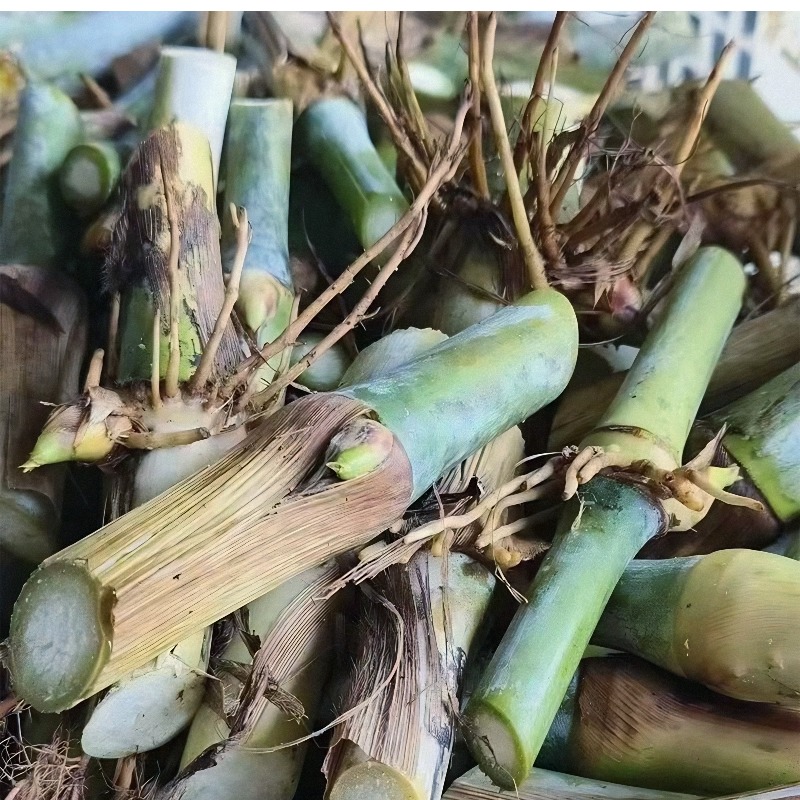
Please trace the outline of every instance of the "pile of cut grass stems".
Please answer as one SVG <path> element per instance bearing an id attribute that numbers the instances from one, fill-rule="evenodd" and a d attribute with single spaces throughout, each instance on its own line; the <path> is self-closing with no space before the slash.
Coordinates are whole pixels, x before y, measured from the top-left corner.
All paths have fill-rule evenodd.
<path id="1" fill-rule="evenodd" d="M 23 94 L 0 226 L 4 367 L 3 586 L 17 596 L 5 651 L 15 700 L 32 706 L 17 738 L 43 743 L 27 777 L 10 790 L 20 798 L 153 796 L 161 800 L 317 797 L 416 800 L 498 797 L 682 800 L 717 793 L 778 799 L 800 778 L 800 661 L 793 634 L 798 566 L 791 543 L 784 555 L 758 552 L 800 514 L 800 388 L 796 301 L 763 259 L 777 247 L 785 272 L 795 233 L 780 176 L 793 173 L 798 148 L 747 85 L 719 80 L 727 50 L 707 82 L 684 91 L 657 128 L 663 150 L 682 165 L 668 177 L 638 153 L 603 187 L 601 164 L 575 182 L 652 15 L 645 15 L 580 129 L 564 136 L 553 113 L 563 14 L 556 15 L 528 101 L 512 134 L 494 75 L 495 16 L 467 15 L 469 89 L 448 139 L 437 133 L 415 95 L 399 36 L 381 84 L 351 40 L 349 17 L 333 18 L 316 55 L 288 39 L 277 15 L 249 14 L 240 41 L 237 16 L 212 11 L 200 35 L 213 47 L 164 47 L 143 107 L 150 109 L 140 142 L 99 141 L 69 98 L 46 84 L 31 83 Z M 108 237 L 104 266 L 109 338 L 94 352 L 78 395 L 86 335 L 85 302 L 65 272 L 84 228 Z M 95 462 L 106 470 L 106 525 L 57 553 L 64 461 Z M 324 184 L 328 199 L 303 194 L 300 227 L 325 218 L 332 200 L 347 231 L 325 242 L 331 255 L 349 238 L 366 251 L 339 275 L 329 273 L 312 243 L 328 232 L 303 231 L 300 256 L 291 247 L 290 188 L 298 168 Z M 769 227 L 759 239 L 721 221 L 725 182 L 752 175 L 769 177 Z M 620 332 L 640 348 L 627 374 L 571 380 L 579 349 L 599 332 Z M 173 37 L 186 30 L 186 16 L 164 13 L 107 42 L 107 53 L 124 52 L 151 25 Z M 357 98 L 355 75 L 399 156 L 385 160 Z M 255 60 L 275 98 L 235 97 Z M 667 233 L 687 229 L 680 218 L 685 197 L 708 222 L 702 236 L 694 222 L 677 250 Z M 304 297 L 296 259 L 320 264 L 321 294 Z M 731 108 L 756 108 L 769 124 L 732 126 Z M 458 778 L 452 752 L 466 743 L 479 767 Z M 497 596 L 509 590 L 520 605 L 508 626 Z M 24 45 L 31 61 L 51 32 L 44 29 Z M 648 198 L 663 231 L 632 207 Z M 549 438 L 548 460 L 521 466 Z M 88 53 L 74 63 L 96 74 L 100 64 Z M 74 88 L 71 66 L 61 66 L 59 84 Z M 589 641 L 622 652 L 593 656 Z M 758 273 L 750 283 L 741 265 L 752 258 Z M 632 205 L 618 207 L 615 180 Z M 599 311 L 584 324 L 587 296 Z M 80 42 L 89 14 L 71 28 Z"/>

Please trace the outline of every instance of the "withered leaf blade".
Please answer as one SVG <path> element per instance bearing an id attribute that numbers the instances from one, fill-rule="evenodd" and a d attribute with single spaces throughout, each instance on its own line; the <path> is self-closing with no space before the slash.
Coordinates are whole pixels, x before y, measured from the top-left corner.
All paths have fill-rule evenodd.
<path id="1" fill-rule="evenodd" d="M 4 273 L 0 273 L 0 302 L 19 313 L 32 318 L 40 322 L 57 335 L 63 335 L 65 332 L 58 320 L 47 307 L 33 294 L 27 290 L 14 278 Z"/>

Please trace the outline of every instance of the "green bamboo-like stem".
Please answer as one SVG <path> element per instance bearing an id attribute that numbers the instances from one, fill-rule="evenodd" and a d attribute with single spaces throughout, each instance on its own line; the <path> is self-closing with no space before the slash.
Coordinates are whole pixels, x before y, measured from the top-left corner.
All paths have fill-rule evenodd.
<path id="1" fill-rule="evenodd" d="M 202 48 L 180 47 L 162 47 L 153 108 L 150 119 L 150 128 L 158 128 L 178 121 L 191 125 L 204 133 L 211 150 L 214 193 L 210 196 L 215 197 L 227 117 L 232 94 L 237 59 L 224 53 L 218 53 Z"/>
<path id="2" fill-rule="evenodd" d="M 363 249 L 369 248 L 399 220 L 408 208 L 408 204 L 397 184 L 382 162 L 369 136 L 363 112 L 351 101 L 345 98 L 330 98 L 316 101 L 309 106 L 297 121 L 298 150 L 308 158 L 323 177 L 348 215 Z"/>
<path id="3" fill-rule="evenodd" d="M 577 353 L 577 324 L 570 303 L 554 290 L 537 291 L 431 350 L 391 375 L 331 394 L 314 395 L 273 414 L 242 443 L 220 461 L 45 562 L 24 587 L 12 619 L 9 659 L 17 693 L 44 710 L 68 707 L 103 688 L 188 635 L 263 594 L 282 581 L 338 553 L 361 545 L 389 525 L 446 470 L 556 397 L 569 379 Z M 318 468 L 332 437 L 370 409 L 392 434 L 396 442 L 386 462 L 370 474 L 304 495 L 301 482 Z M 49 655 L 58 641 L 58 660 Z M 326 526 L 335 524 L 337 535 L 333 537 Z"/>
<path id="4" fill-rule="evenodd" d="M 629 565 L 616 588 L 594 634 L 593 642 L 640 656 L 680 676 L 705 684 L 712 690 L 742 700 L 775 703 L 797 707 L 800 703 L 800 651 L 796 643 L 794 610 L 800 596 L 800 564 L 789 558 L 757 551 L 734 549 L 697 557 L 634 561 Z"/>
<path id="5" fill-rule="evenodd" d="M 528 602 L 515 616 L 479 685 L 467 704 L 463 734 L 482 768 L 497 785 L 511 789 L 525 781 L 607 599 L 624 568 L 646 541 L 665 530 L 666 520 L 662 508 L 638 487 L 600 476 L 586 486 L 575 505 L 563 518 L 561 528 L 527 595 Z"/>
<path id="6" fill-rule="evenodd" d="M 460 460 L 515 424 L 512 420 L 527 418 L 521 406 L 534 401 L 539 408 L 544 395 L 557 397 L 575 364 L 573 312 L 567 300 L 554 289 L 532 291 L 516 303 L 458 334 L 389 376 L 347 388 L 342 393 L 360 400 L 375 409 L 381 422 L 391 429 L 403 446 L 414 468 L 414 497 L 420 496 L 442 474 L 456 465 Z M 483 361 L 497 334 L 504 338 L 504 347 L 496 351 L 498 361 L 486 360 L 482 383 L 492 389 L 487 396 L 488 406 L 474 388 L 472 365 Z M 535 364 L 547 364 L 551 372 L 544 386 Z M 450 423 L 456 419 L 464 437 L 453 438 Z M 403 391 L 413 381 L 420 390 L 411 395 Z M 534 329 L 540 331 L 540 338 L 527 339 Z M 512 338 L 511 330 L 516 330 L 519 338 Z M 490 420 L 493 435 L 487 436 Z M 441 381 L 442 374 L 448 374 L 448 381 Z"/>
<path id="7" fill-rule="evenodd" d="M 500 800 L 505 797 L 520 800 L 699 800 L 699 796 L 637 787 L 589 779 L 534 767 L 528 778 L 513 792 L 500 792 L 477 767 L 454 781 L 441 800 Z"/>
<path id="8" fill-rule="evenodd" d="M 792 182 L 786 171 L 795 176 L 800 165 L 800 143 L 787 124 L 776 117 L 749 80 L 729 80 L 721 82 L 710 105 L 707 118 L 707 124 L 717 145 L 736 163 L 743 169 L 763 168 L 778 178 Z"/>
<path id="9" fill-rule="evenodd" d="M 69 151 L 82 140 L 83 132 L 80 114 L 70 98 L 54 87 L 31 82 L 23 91 L 14 142 L 14 155 L 8 166 L 0 225 L 0 263 L 15 263 L 42 266 L 61 267 L 70 242 L 70 215 L 59 193 L 58 172 Z"/>
<path id="10" fill-rule="evenodd" d="M 292 130 L 292 102 L 287 100 L 252 100 L 236 98 L 230 105 L 225 154 L 225 206 L 232 204 L 247 208 L 249 222 L 253 230 L 242 273 L 239 308 L 242 321 L 254 332 L 258 332 L 274 312 L 275 300 L 266 293 L 266 299 L 258 303 L 261 293 L 247 291 L 251 278 L 257 286 L 260 279 L 278 283 L 291 293 L 292 281 L 288 248 L 288 225 Z M 235 254 L 235 239 L 226 217 L 223 223 L 223 264 L 228 271 Z M 254 309 L 247 307 L 252 293 Z"/>
<path id="11" fill-rule="evenodd" d="M 709 795 L 740 792 L 795 783 L 800 779 L 800 717 L 796 711 L 771 705 L 743 702 L 712 693 L 704 687 L 676 677 L 632 657 L 585 658 L 567 694 L 536 766 L 573 773 L 584 777 L 658 789 Z"/>
<path id="12" fill-rule="evenodd" d="M 332 391 L 342 384 L 343 378 L 351 363 L 351 359 L 344 345 L 340 343 L 329 349 L 309 367 L 295 379 L 297 383 L 313 391 Z M 298 343 L 293 347 L 290 362 L 290 367 L 299 362 L 304 356 L 324 339 L 325 334 L 305 331 L 300 337 Z"/>
<path id="13" fill-rule="evenodd" d="M 682 269 L 671 292 L 667 307 L 648 335 L 614 399 L 591 433 L 583 441 L 583 446 L 622 447 L 635 458 L 646 458 L 670 470 L 681 463 L 683 449 L 711 376 L 740 308 L 745 282 L 741 265 L 731 254 L 721 248 L 707 247 L 701 249 Z M 703 342 L 703 351 L 698 353 L 697 342 Z M 629 433 L 619 428 L 635 429 Z"/>
<path id="14" fill-rule="evenodd" d="M 61 166 L 59 178 L 62 197 L 67 204 L 82 216 L 89 216 L 99 211 L 111 195 L 119 180 L 121 169 L 120 159 L 116 149 L 110 142 L 90 142 L 78 145 L 70 150 Z"/>
<path id="15" fill-rule="evenodd" d="M 292 103 L 286 100 L 251 100 L 235 99 L 230 108 L 225 157 L 225 209 L 232 205 L 245 208 L 253 231 L 241 276 L 237 308 L 241 320 L 254 335 L 259 346 L 270 343 L 281 334 L 289 323 L 294 297 L 294 289 L 289 260 L 288 239 L 292 127 Z M 229 271 L 235 257 L 236 236 L 228 213 L 223 216 L 223 266 Z M 263 382 L 269 383 L 279 356 L 265 366 Z"/>
<path id="16" fill-rule="evenodd" d="M 701 408 L 710 412 L 754 390 L 783 370 L 800 360 L 800 340 L 794 335 L 800 323 L 800 302 L 795 300 L 754 319 L 742 322 L 733 329 L 713 374 Z M 547 446 L 554 450 L 583 439 L 592 429 L 624 380 L 624 374 L 617 373 L 587 386 L 569 387 L 560 400 Z"/>
<path id="17" fill-rule="evenodd" d="M 616 479 L 597 477 L 584 485 L 578 508 L 566 508 L 558 534 L 528 592 L 528 603 L 520 608 L 466 709 L 465 736 L 482 769 L 498 784 L 509 789 L 521 783 L 528 774 L 586 645 L 607 601 L 628 562 L 647 541 L 666 530 L 671 522 L 657 496 Z M 717 358 L 739 310 L 744 282 L 741 264 L 720 248 L 704 248 L 684 267 L 675 284 L 669 303 L 644 343 L 612 405 L 601 420 L 600 426 L 584 440 L 583 446 L 598 445 L 621 457 L 616 463 L 622 465 L 645 460 L 661 469 L 672 470 L 679 465 L 685 441 Z M 694 345 L 703 342 L 702 353 Z"/>
<path id="18" fill-rule="evenodd" d="M 97 76 L 108 69 L 114 59 L 126 54 L 140 46 L 160 40 L 173 40 L 192 32 L 195 13 L 182 11 L 155 12 L 139 10 L 134 15 L 129 12 L 101 12 L 73 14 L 60 25 L 31 38 L 22 45 L 18 55 L 26 69 L 34 78 L 54 82 L 67 92 L 81 87 L 80 74 L 85 73 Z"/>
<path id="19" fill-rule="evenodd" d="M 738 400 L 711 416 L 710 420 L 715 427 L 728 426 L 723 440 L 723 445 L 744 469 L 778 517 L 785 522 L 800 514 L 800 388 L 800 362 L 764 384 L 761 388 Z"/>

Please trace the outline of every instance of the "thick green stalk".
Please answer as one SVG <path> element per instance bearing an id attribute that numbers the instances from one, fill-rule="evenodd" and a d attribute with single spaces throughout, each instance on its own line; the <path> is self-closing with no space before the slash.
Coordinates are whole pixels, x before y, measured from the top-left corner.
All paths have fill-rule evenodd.
<path id="1" fill-rule="evenodd" d="M 310 159 L 332 190 L 338 202 L 347 211 L 362 247 L 369 248 L 401 218 L 408 208 L 408 204 L 397 184 L 382 162 L 369 136 L 363 112 L 350 100 L 343 98 L 322 99 L 310 105 L 298 120 L 297 127 L 298 150 Z"/>
<path id="2" fill-rule="evenodd" d="M 80 74 L 85 73 L 97 76 L 109 69 L 113 60 L 126 54 L 140 46 L 160 40 L 174 40 L 191 32 L 195 23 L 195 12 L 178 11 L 158 12 L 138 10 L 135 14 L 128 11 L 100 12 L 73 14 L 61 24 L 31 38 L 22 45 L 18 55 L 27 70 L 35 79 L 52 81 L 65 90 L 70 91 L 81 87 Z"/>
<path id="3" fill-rule="evenodd" d="M 249 602 L 295 574 L 364 543 L 390 524 L 446 470 L 554 399 L 568 382 L 577 354 L 577 323 L 569 301 L 553 290 L 536 291 L 387 376 L 333 393 L 307 397 L 270 416 L 225 458 L 48 560 L 27 583 L 14 611 L 10 641 L 11 669 L 18 694 L 40 709 L 66 708 L 107 686 L 183 638 Z M 368 475 L 305 493 L 303 480 L 316 473 L 333 438 L 371 409 L 397 440 L 386 463 Z"/>
<path id="4" fill-rule="evenodd" d="M 723 440 L 723 446 L 736 460 L 756 486 L 776 515 L 785 523 L 800 514 L 800 362 L 771 380 L 759 389 L 738 400 L 711 416 L 710 420 L 715 427 L 728 426 Z"/>
<path id="5" fill-rule="evenodd" d="M 530 406 L 540 408 L 560 393 L 575 366 L 577 330 L 574 326 L 574 312 L 566 299 L 553 289 L 533 291 L 516 303 L 449 339 L 388 376 L 344 389 L 342 393 L 360 400 L 375 410 L 381 422 L 391 429 L 403 446 L 413 467 L 415 499 L 428 489 L 438 477 L 493 438 L 528 416 Z M 476 383 L 487 389 L 486 394 L 476 392 Z M 453 437 L 453 425 L 459 427 L 459 437 Z"/>
<path id="6" fill-rule="evenodd" d="M 70 216 L 58 189 L 58 172 L 69 151 L 82 140 L 83 130 L 78 109 L 68 97 L 55 87 L 31 82 L 23 91 L 13 147 L 14 155 L 8 166 L 0 227 L 0 263 L 12 263 L 63 268 L 63 260 L 70 243 Z"/>
<path id="7" fill-rule="evenodd" d="M 234 99 L 230 108 L 225 156 L 225 213 L 223 217 L 223 267 L 229 271 L 235 257 L 236 237 L 228 210 L 231 204 L 246 208 L 252 232 L 241 276 L 237 308 L 241 320 L 255 336 L 259 347 L 270 343 L 284 331 L 289 322 L 294 298 L 293 280 L 289 261 L 288 238 L 289 196 L 292 130 L 292 102 L 285 100 L 254 100 Z M 267 366 L 271 374 L 275 363 Z"/>
<path id="8" fill-rule="evenodd" d="M 59 178 L 61 193 L 65 202 L 81 216 L 90 216 L 100 210 L 116 187 L 120 177 L 121 168 L 120 159 L 116 149 L 110 142 L 90 142 L 78 145 L 70 150 L 61 167 Z"/>
<path id="9" fill-rule="evenodd" d="M 153 109 L 150 120 L 151 130 L 168 125 L 176 121 L 189 124 L 203 132 L 210 146 L 213 168 L 213 186 L 215 195 L 227 117 L 232 94 L 237 60 L 229 55 L 208 50 L 204 48 L 184 47 L 162 47 Z"/>
<path id="10" fill-rule="evenodd" d="M 712 690 L 742 700 L 776 703 L 797 707 L 800 703 L 800 649 L 797 642 L 795 609 L 800 598 L 800 563 L 782 556 L 751 550 L 733 549 L 696 557 L 633 561 L 622 576 L 593 635 L 593 642 L 635 654 L 680 676 L 705 684 Z"/>
<path id="11" fill-rule="evenodd" d="M 684 446 L 712 373 L 741 305 L 745 282 L 741 264 L 728 252 L 718 247 L 703 247 L 682 269 L 669 296 L 668 305 L 648 335 L 614 399 L 591 433 L 583 441 L 583 446 L 618 447 L 631 454 L 632 459 L 645 458 L 667 469 L 680 465 Z"/>
<path id="12" fill-rule="evenodd" d="M 716 143 L 740 168 L 747 169 L 763 167 L 776 169 L 775 178 L 786 179 L 785 169 L 797 170 L 800 166 L 800 143 L 789 126 L 775 115 L 763 100 L 751 82 L 744 80 L 729 80 L 720 83 L 709 108 L 706 122 Z"/>
<path id="13" fill-rule="evenodd" d="M 608 599 L 629 561 L 648 540 L 665 531 L 669 525 L 665 508 L 651 491 L 627 485 L 623 480 L 598 477 L 584 484 L 578 509 L 566 508 L 560 530 L 529 591 L 527 604 L 519 609 L 466 711 L 465 736 L 482 769 L 497 783 L 509 789 L 525 780 L 586 645 Z M 679 466 L 684 444 L 715 362 L 739 310 L 744 282 L 741 266 L 730 254 L 718 248 L 704 248 L 683 268 L 666 309 L 649 334 L 608 412 L 582 445 L 601 445 L 623 467 L 643 459 L 661 469 L 671 470 Z"/>
<path id="14" fill-rule="evenodd" d="M 713 374 L 701 408 L 710 412 L 756 389 L 783 370 L 800 360 L 800 339 L 795 335 L 800 323 L 800 297 L 753 319 L 741 322 L 733 329 Z M 585 386 L 570 386 L 560 400 L 547 447 L 554 450 L 583 439 L 592 429 L 624 380 L 624 373 L 617 373 Z"/>
<path id="15" fill-rule="evenodd" d="M 454 781 L 441 800 L 497 800 L 502 797 L 519 800 L 699 800 L 699 796 L 636 787 L 589 779 L 534 767 L 529 776 L 514 792 L 500 793 L 487 777 L 480 772 L 479 768 L 475 768 Z"/>
<path id="16" fill-rule="evenodd" d="M 342 384 L 343 378 L 351 363 L 351 357 L 342 343 L 338 343 L 328 350 L 297 377 L 296 382 L 301 385 L 313 391 L 332 391 Z M 321 333 L 305 331 L 300 336 L 297 343 L 292 349 L 290 365 L 294 366 L 325 338 L 325 334 Z"/>
<path id="17" fill-rule="evenodd" d="M 796 711 L 771 705 L 749 703 L 717 695 L 702 686 L 683 680 L 632 657 L 585 658 L 566 696 L 536 765 L 586 777 L 663 790 L 690 792 L 704 795 L 732 793 L 800 782 L 800 716 Z"/>
<path id="18" fill-rule="evenodd" d="M 527 595 L 528 603 L 520 608 L 467 706 L 463 733 L 479 764 L 495 783 L 511 790 L 525 780 L 559 707 L 565 691 L 619 575 L 644 543 L 667 528 L 663 509 L 640 488 L 600 476 L 588 484 L 562 519 L 561 528 Z"/>

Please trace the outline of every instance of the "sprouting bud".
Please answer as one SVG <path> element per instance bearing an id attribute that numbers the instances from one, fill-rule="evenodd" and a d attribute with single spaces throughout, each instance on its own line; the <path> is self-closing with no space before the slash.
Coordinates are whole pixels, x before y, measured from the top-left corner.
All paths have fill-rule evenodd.
<path id="1" fill-rule="evenodd" d="M 377 468 L 388 458 L 394 443 L 394 437 L 390 430 L 375 420 L 360 418 L 347 424 L 332 438 L 325 456 L 326 466 L 334 472 L 340 480 L 349 480 L 366 475 Z"/>
<path id="2" fill-rule="evenodd" d="M 92 387 L 76 402 L 54 408 L 44 426 L 27 461 L 20 466 L 26 473 L 40 466 L 68 461 L 97 462 L 109 456 L 119 440 L 133 429 L 133 424 L 120 398 L 116 393 L 97 387 Z"/>

